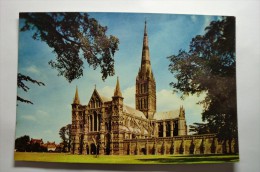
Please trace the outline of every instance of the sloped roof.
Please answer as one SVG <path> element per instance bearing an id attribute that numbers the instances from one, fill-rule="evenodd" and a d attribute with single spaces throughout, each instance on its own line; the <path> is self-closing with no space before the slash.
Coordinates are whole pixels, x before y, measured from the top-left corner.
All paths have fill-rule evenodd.
<path id="1" fill-rule="evenodd" d="M 154 119 L 158 120 L 171 119 L 178 118 L 179 116 L 179 110 L 171 110 L 173 111 L 161 112 L 156 112 L 154 115 Z"/>
<path id="2" fill-rule="evenodd" d="M 101 100 L 101 101 L 105 102 L 112 101 L 112 98 L 109 98 L 104 96 L 100 94 L 99 93 L 95 88 L 91 96 L 89 102 L 95 93 Z"/>
<path id="3" fill-rule="evenodd" d="M 32 137 L 30 142 L 34 144 L 35 143 L 37 143 L 42 144 L 43 142 L 43 140 L 41 139 L 34 139 Z"/>
<path id="4" fill-rule="evenodd" d="M 141 134 L 141 129 L 137 127 L 125 126 L 120 126 L 120 130 L 123 131 L 125 131 L 137 134 Z M 143 134 L 148 134 L 147 130 L 145 129 L 143 129 Z"/>
<path id="5" fill-rule="evenodd" d="M 143 112 L 140 111 L 126 105 L 123 105 L 123 112 L 127 112 L 126 113 L 134 115 L 134 116 L 146 119 L 145 114 L 144 116 Z"/>
<path id="6" fill-rule="evenodd" d="M 109 98 L 99 94 L 99 95 L 103 102 L 113 101 L 112 100 L 112 98 Z"/>

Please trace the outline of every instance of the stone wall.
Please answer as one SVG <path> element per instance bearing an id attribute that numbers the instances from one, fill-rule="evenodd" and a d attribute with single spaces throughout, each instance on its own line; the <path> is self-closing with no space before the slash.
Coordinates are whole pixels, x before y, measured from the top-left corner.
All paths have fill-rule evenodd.
<path id="1" fill-rule="evenodd" d="M 172 154 L 176 155 L 181 154 L 185 155 L 192 154 L 219 154 L 226 153 L 222 151 L 224 146 L 222 142 L 218 142 L 215 135 L 213 134 L 208 134 L 206 135 L 192 135 L 172 137 L 162 138 L 135 139 L 129 140 L 124 140 L 123 143 L 123 152 L 120 152 L 120 154 L 127 155 L 158 154 L 156 155 Z M 234 154 L 235 148 L 235 143 L 233 140 L 231 150 Z M 229 146 L 230 145 L 226 144 L 226 147 L 228 151 L 227 154 L 229 151 Z"/>

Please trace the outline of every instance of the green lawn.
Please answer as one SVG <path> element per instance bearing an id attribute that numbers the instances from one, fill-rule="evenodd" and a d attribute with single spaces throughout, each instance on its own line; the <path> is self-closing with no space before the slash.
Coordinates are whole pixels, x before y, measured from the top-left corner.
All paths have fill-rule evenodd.
<path id="1" fill-rule="evenodd" d="M 95 156 L 91 155 L 72 155 L 64 153 L 42 153 L 20 152 L 15 152 L 14 157 L 15 161 L 34 161 L 57 162 L 80 163 L 90 163 L 113 164 L 191 164 L 212 163 L 235 162 L 239 161 L 238 155 L 203 155 L 205 156 L 197 155 L 175 156 L 171 155 L 122 155 L 118 156 L 114 155 L 115 156 L 107 155 L 101 155 L 96 158 Z"/>

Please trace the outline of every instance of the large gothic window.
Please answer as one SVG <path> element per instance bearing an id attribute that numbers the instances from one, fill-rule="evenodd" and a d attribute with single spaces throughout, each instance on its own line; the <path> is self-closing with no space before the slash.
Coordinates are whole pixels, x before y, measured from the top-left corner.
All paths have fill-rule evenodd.
<path id="1" fill-rule="evenodd" d="M 98 125 L 98 117 L 96 112 L 94 112 L 94 131 L 97 131 Z"/>
<path id="2" fill-rule="evenodd" d="M 158 125 L 158 135 L 159 137 L 163 137 L 163 125 L 164 124 L 160 123 Z"/>
<path id="3" fill-rule="evenodd" d="M 166 137 L 170 137 L 171 133 L 171 126 L 169 121 L 167 121 L 166 126 Z"/>
<path id="4" fill-rule="evenodd" d="M 93 127 L 93 121 L 92 123 L 93 119 L 92 115 L 90 115 L 90 116 L 89 120 L 90 118 L 89 123 L 90 127 L 90 131 L 92 131 Z"/>
<path id="5" fill-rule="evenodd" d="M 173 134 L 174 136 L 178 136 L 178 121 L 175 121 L 174 124 L 174 129 Z"/>

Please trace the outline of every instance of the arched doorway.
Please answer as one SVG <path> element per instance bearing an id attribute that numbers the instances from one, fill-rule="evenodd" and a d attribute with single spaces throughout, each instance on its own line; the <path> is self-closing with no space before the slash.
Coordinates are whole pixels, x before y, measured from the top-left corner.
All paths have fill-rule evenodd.
<path id="1" fill-rule="evenodd" d="M 86 154 L 89 155 L 90 154 L 89 149 L 89 145 L 87 143 L 86 148 Z"/>
<path id="2" fill-rule="evenodd" d="M 91 146 L 91 151 L 90 151 L 92 155 L 95 155 L 97 150 L 96 147 L 97 146 L 93 143 L 89 146 Z"/>
<path id="3" fill-rule="evenodd" d="M 105 146 L 106 150 L 104 151 L 106 151 L 106 155 L 109 155 L 110 153 L 110 147 L 111 141 L 111 137 L 109 133 L 107 133 L 105 137 L 106 141 L 106 145 Z"/>
<path id="4" fill-rule="evenodd" d="M 146 148 L 142 148 L 141 151 L 143 155 L 146 155 Z"/>

